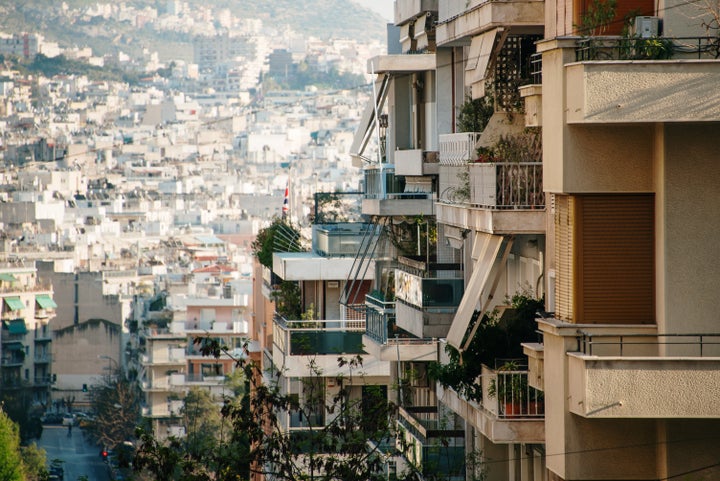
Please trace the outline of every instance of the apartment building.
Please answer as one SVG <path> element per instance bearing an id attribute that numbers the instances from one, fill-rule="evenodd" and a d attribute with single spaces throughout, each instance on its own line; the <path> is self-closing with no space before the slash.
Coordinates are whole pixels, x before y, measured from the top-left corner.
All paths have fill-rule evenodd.
<path id="1" fill-rule="evenodd" d="M 590 15 L 599 5 L 565 1 L 539 2 L 395 1 L 395 24 L 400 30 L 400 54 L 371 59 L 368 70 L 376 76 L 374 95 L 352 147 L 353 158 L 366 172 L 364 213 L 379 216 L 383 201 L 396 207 L 391 216 L 412 215 L 419 202 L 410 206 L 387 202 L 390 182 L 381 183 L 376 194 L 371 176 L 380 170 L 406 193 L 411 175 L 422 176 L 433 167 L 432 211 L 437 223 L 437 244 L 452 247 L 445 259 L 459 259 L 463 295 L 440 338 L 437 358 L 442 366 L 454 362 L 449 345 L 461 356 L 472 347 L 483 314 L 494 311 L 502 324 L 514 309 L 505 305 L 518 294 L 545 301 L 536 314 L 540 338 L 522 343 L 524 356 L 510 364 L 483 365 L 476 380 L 477 397 L 438 382 L 437 410 L 449 409 L 462 419 L 466 454 L 479 453 L 485 477 L 495 480 L 673 479 L 691 474 L 705 480 L 717 477 L 718 442 L 710 433 L 717 414 L 710 398 L 716 390 L 717 353 L 713 341 L 717 335 L 710 302 L 713 276 L 718 267 L 711 239 L 716 223 L 708 208 L 719 195 L 713 184 L 712 134 L 717 128 L 715 90 L 709 87 L 719 68 L 713 52 L 718 40 L 701 27 L 717 25 L 711 9 L 686 2 L 635 2 L 608 8 L 605 20 Z M 382 274 L 368 297 L 367 344 L 378 357 L 392 343 L 384 328 L 391 325 L 420 334 L 409 307 L 428 298 L 421 282 L 413 278 L 417 295 L 408 295 L 409 280 L 402 268 L 394 270 L 392 303 L 383 297 Z M 491 114 L 478 131 L 462 132 L 464 109 L 472 101 L 492 106 Z M 500 394 L 501 385 L 520 385 L 522 406 L 512 407 Z M 416 169 L 409 173 L 402 165 L 412 155 Z M 378 161 L 364 152 L 376 145 Z M 439 166 L 426 164 L 436 155 Z M 433 324 L 424 317 L 423 330 Z"/>
<path id="2" fill-rule="evenodd" d="M 2 376 L 0 383 L 0 392 L 8 398 L 22 399 L 26 407 L 35 406 L 40 414 L 51 402 L 50 391 L 54 381 L 52 365 L 52 327 L 51 322 L 55 316 L 56 304 L 53 299 L 53 291 L 50 284 L 38 278 L 34 263 L 25 264 L 21 261 L 0 263 L 0 287 L 2 326 L 0 333 L 0 368 Z"/>
<path id="3" fill-rule="evenodd" d="M 234 371 L 236 359 L 244 355 L 244 347 L 248 340 L 252 322 L 250 293 L 251 283 L 250 279 L 239 279 L 238 269 L 216 264 L 211 266 L 195 269 L 182 294 L 167 296 L 167 291 L 158 295 L 138 299 L 139 334 L 141 351 L 139 378 L 144 396 L 143 415 L 151 420 L 154 434 L 162 439 L 168 436 L 183 436 L 185 432 L 180 415 L 185 395 L 191 388 L 206 389 L 220 405 L 224 396 L 233 394 L 226 387 L 226 377 Z M 216 340 L 228 351 L 218 359 L 201 355 L 201 345 L 195 341 L 204 339 Z"/>
<path id="4" fill-rule="evenodd" d="M 377 387 L 388 392 L 390 380 L 389 361 L 374 356 L 366 350 L 363 341 L 366 328 L 364 301 L 374 275 L 374 260 L 367 259 L 357 276 L 350 276 L 356 264 L 356 255 L 372 226 L 364 223 L 313 224 L 311 246 L 306 252 L 295 237 L 288 243 L 279 241 L 272 257 L 272 268 L 260 264 L 256 265 L 255 296 L 255 327 L 253 331 L 260 341 L 262 352 L 250 353 L 257 360 L 261 360 L 266 382 L 276 383 L 283 395 L 296 396 L 299 408 L 281 413 L 278 427 L 287 435 L 301 440 L 322 426 L 332 425 L 343 408 L 332 411 L 325 408 L 335 404 L 341 388 L 338 379 L 342 377 L 346 387 L 350 389 L 350 403 L 367 399 Z M 357 304 L 340 302 L 351 283 L 357 292 Z M 339 357 L 349 360 L 359 355 L 363 358 L 362 366 L 353 369 L 349 364 L 340 365 Z M 278 235 L 293 235 L 289 230 Z"/>
<path id="5" fill-rule="evenodd" d="M 551 198 L 546 266 L 549 316 L 538 321 L 545 340 L 539 363 L 544 375 L 547 467 L 550 479 L 706 479 L 717 479 L 720 444 L 714 437 L 718 415 L 714 399 L 718 383 L 717 317 L 711 302 L 719 266 L 713 239 L 719 219 L 710 211 L 720 196 L 713 138 L 718 129 L 717 89 L 712 86 L 720 74 L 720 63 L 712 52 L 718 38 L 701 26 L 718 20 L 707 6 L 685 2 L 632 2 L 640 15 L 629 26 L 634 36 L 595 37 L 600 29 L 577 36 L 587 11 L 578 2 L 546 2 L 545 39 L 537 45 L 543 57 L 541 94 L 545 191 Z M 620 4 L 605 33 L 619 34 L 624 16 Z"/>

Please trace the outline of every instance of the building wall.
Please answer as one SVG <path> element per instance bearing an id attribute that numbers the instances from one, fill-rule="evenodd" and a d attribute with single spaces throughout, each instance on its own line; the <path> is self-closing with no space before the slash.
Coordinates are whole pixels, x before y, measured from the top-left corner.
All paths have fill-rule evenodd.
<path id="1" fill-rule="evenodd" d="M 663 313 L 662 318 L 658 318 L 659 330 L 663 332 L 717 332 L 717 309 L 713 302 L 707 302 L 716 297 L 717 287 L 711 280 L 717 279 L 720 268 L 720 245 L 716 238 L 720 228 L 720 218 L 717 214 L 717 209 L 720 204 L 720 190 L 716 181 L 720 178 L 720 165 L 717 161 L 717 139 L 718 125 L 714 123 L 664 125 L 664 150 L 657 155 L 656 169 L 662 173 L 658 187 L 658 210 L 659 249 L 662 256 L 657 257 L 659 294 L 658 302 L 663 304 L 658 311 Z"/>

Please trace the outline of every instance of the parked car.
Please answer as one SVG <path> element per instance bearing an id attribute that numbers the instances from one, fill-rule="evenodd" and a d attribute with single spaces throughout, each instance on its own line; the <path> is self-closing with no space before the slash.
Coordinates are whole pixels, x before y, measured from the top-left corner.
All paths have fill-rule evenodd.
<path id="1" fill-rule="evenodd" d="M 53 459 L 50 464 L 49 469 L 49 474 L 51 478 L 54 477 L 59 481 L 63 481 L 64 477 L 64 469 L 62 465 L 64 461 L 57 459 Z"/>
<path id="2" fill-rule="evenodd" d="M 63 422 L 63 418 L 61 414 L 57 413 L 46 413 L 41 419 L 42 423 L 50 425 L 51 424 L 60 424 Z"/>

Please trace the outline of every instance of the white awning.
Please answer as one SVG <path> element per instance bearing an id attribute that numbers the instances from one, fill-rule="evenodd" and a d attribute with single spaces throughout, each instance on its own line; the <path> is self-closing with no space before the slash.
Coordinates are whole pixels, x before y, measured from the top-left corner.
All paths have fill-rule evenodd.
<path id="1" fill-rule="evenodd" d="M 512 241 L 502 236 L 482 233 L 476 234 L 471 256 L 474 262 L 473 271 L 465 289 L 465 291 L 447 335 L 447 342 L 458 349 L 463 350 L 462 343 L 475 309 L 486 310 L 488 306 L 488 302 L 494 294 L 500 269 L 512 245 Z M 488 285 L 491 274 L 495 274 L 495 280 Z M 478 306 L 481 300 L 483 305 Z M 502 250 L 502 256 L 498 255 Z"/>
<path id="2" fill-rule="evenodd" d="M 502 33 L 503 29 L 494 29 L 480 35 L 473 37 L 469 49 L 465 71 L 465 81 L 466 85 L 484 85 L 484 81 L 487 76 L 488 68 L 495 54 L 495 49 L 498 33 Z M 484 86 L 481 92 L 473 90 L 473 98 L 478 98 L 484 95 Z"/>
<path id="3" fill-rule="evenodd" d="M 388 91 L 389 74 L 379 74 L 376 82 L 374 92 L 375 94 L 364 110 L 359 125 L 357 129 L 349 152 L 353 161 L 354 167 L 363 167 L 362 156 L 376 126 L 376 112 L 381 114 Z"/>

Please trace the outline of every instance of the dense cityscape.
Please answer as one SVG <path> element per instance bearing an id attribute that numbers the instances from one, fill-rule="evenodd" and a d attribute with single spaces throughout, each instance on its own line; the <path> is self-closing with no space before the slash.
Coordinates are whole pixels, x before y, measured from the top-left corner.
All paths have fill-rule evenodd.
<path id="1" fill-rule="evenodd" d="M 717 401 L 720 383 L 717 316 L 711 305 L 720 261 L 714 237 L 720 222 L 712 207 L 720 198 L 714 141 L 720 120 L 720 11 L 712 1 L 394 0 L 390 24 L 361 1 L 235 2 L 128 1 L 117 4 L 74 0 L 45 7 L 34 1 L 0 10 L 0 262 L 0 479 L 9 481 L 234 480 L 481 480 L 485 481 L 714 480 L 720 477 Z"/>

